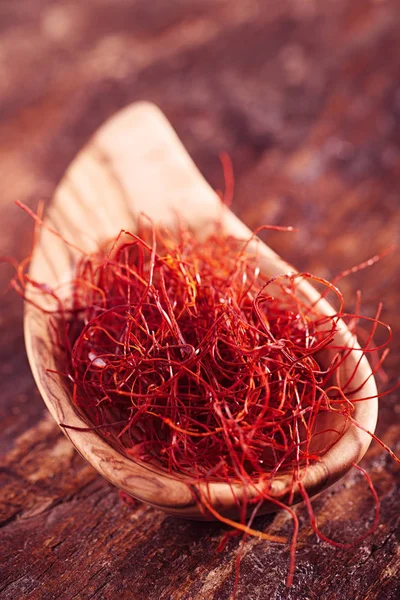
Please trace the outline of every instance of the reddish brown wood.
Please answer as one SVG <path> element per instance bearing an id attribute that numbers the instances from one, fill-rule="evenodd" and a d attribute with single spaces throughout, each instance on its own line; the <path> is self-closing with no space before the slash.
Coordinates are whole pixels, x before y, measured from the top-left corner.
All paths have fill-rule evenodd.
<path id="1" fill-rule="evenodd" d="M 296 225 L 301 231 L 295 235 L 268 233 L 267 242 L 291 263 L 329 277 L 400 240 L 400 86 L 399 3 L 395 0 L 292 0 L 273 2 L 214 0 L 95 1 L 88 3 L 73 1 L 22 0 L 0 4 L 0 94 L 1 252 L 22 258 L 30 249 L 32 223 L 12 204 L 16 198 L 34 204 L 39 197 L 49 198 L 71 158 L 103 120 L 124 105 L 141 98 L 159 103 L 213 186 L 223 185 L 217 154 L 224 149 L 232 155 L 238 182 L 233 210 L 252 228 L 265 222 Z M 219 525 L 184 522 L 141 505 L 131 510 L 120 503 L 117 492 L 99 477 L 75 452 L 53 422 L 36 391 L 27 365 L 22 335 L 21 303 L 10 294 L 1 303 L 0 496 L 0 597 L 7 599 L 26 597 L 36 599 L 77 598 L 155 600 L 200 598 L 226 600 L 232 590 L 238 541 L 233 539 L 221 555 L 215 551 L 225 529 Z M 352 550 L 336 550 L 318 542 L 310 530 L 304 508 L 297 508 L 302 524 L 294 588 L 288 592 L 284 585 L 288 562 L 287 550 L 249 539 L 245 545 L 240 588 L 241 598 L 297 600 L 339 598 L 392 600 L 400 596 L 399 501 L 399 468 L 374 444 L 362 463 L 371 474 L 382 501 L 381 526 L 375 536 Z M 399 252 L 342 282 L 351 307 L 356 289 L 364 289 L 364 310 L 371 315 L 379 299 L 385 299 L 384 319 L 393 325 L 394 339 L 386 370 L 391 383 L 398 377 L 400 351 Z M 324 531 L 339 539 L 352 539 L 373 517 L 373 505 L 361 476 L 352 473 L 314 501 L 316 513 Z M 399 453 L 399 393 L 381 401 L 377 433 Z M 290 524 L 284 514 L 259 519 L 258 526 L 275 533 L 290 534 Z M 2 267 L 1 283 L 4 288 L 11 271 Z"/>

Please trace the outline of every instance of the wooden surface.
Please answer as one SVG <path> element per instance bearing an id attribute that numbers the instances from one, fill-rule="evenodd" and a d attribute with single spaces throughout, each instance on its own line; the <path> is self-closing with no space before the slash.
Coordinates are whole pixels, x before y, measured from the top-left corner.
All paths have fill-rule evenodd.
<path id="1" fill-rule="evenodd" d="M 223 185 L 217 154 L 224 149 L 232 155 L 238 182 L 233 210 L 251 229 L 265 222 L 299 226 L 298 234 L 268 234 L 266 241 L 288 261 L 327 278 L 400 240 L 400 42 L 400 3 L 394 0 L 284 0 L 277 2 L 214 0 L 51 2 L 43 0 L 1 1 L 0 6 L 0 106 L 1 253 L 24 258 L 32 241 L 32 223 L 12 204 L 16 198 L 34 205 L 40 197 L 49 198 L 70 160 L 103 120 L 133 100 L 149 99 L 161 106 L 213 187 Z M 21 302 L 9 294 L 1 302 L 0 491 L 0 597 L 43 599 L 228 599 L 234 582 L 234 561 L 240 545 L 234 538 L 220 555 L 216 550 L 225 528 L 217 524 L 185 522 L 140 504 L 131 509 L 121 504 L 117 492 L 81 459 L 50 417 L 33 383 L 23 344 Z M 342 598 L 391 600 L 400 597 L 399 468 L 374 444 L 361 464 L 370 472 L 382 503 L 381 524 L 375 536 L 350 550 L 337 550 L 317 541 L 310 529 L 304 507 L 296 509 L 302 524 L 293 589 L 285 589 L 288 550 L 253 539 L 245 542 L 239 591 L 240 598 L 297 600 Z M 357 289 L 363 289 L 364 312 L 372 315 L 379 299 L 385 302 L 384 319 L 393 325 L 394 337 L 386 368 L 390 386 L 398 378 L 400 358 L 400 255 L 399 250 L 381 263 L 342 281 L 350 308 Z M 340 540 L 352 540 L 373 520 L 373 505 L 363 478 L 352 472 L 313 502 L 322 531 Z M 377 433 L 399 453 L 399 395 L 398 391 L 381 401 Z M 274 534 L 290 535 L 291 523 L 284 513 L 259 519 L 257 525 Z M 2 267 L 1 284 L 4 288 L 12 270 Z"/>

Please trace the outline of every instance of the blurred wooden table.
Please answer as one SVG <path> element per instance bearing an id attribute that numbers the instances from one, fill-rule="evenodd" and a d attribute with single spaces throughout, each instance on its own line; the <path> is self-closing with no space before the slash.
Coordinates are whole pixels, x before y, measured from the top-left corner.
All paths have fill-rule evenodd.
<path id="1" fill-rule="evenodd" d="M 400 4 L 394 0 L 245 0 L 136 0 L 93 1 L 3 0 L 0 4 L 0 110 L 1 254 L 25 257 L 32 241 L 32 222 L 12 204 L 17 199 L 34 205 L 40 197 L 48 199 L 71 158 L 103 120 L 131 101 L 147 98 L 159 104 L 175 126 L 199 166 L 214 186 L 223 185 L 218 155 L 223 149 L 231 154 L 238 179 L 234 210 L 252 228 L 264 223 L 296 225 L 298 234 L 269 234 L 268 242 L 289 261 L 301 268 L 328 277 L 400 241 Z M 0 597 L 7 599 L 123 599 L 146 600 L 229 599 L 239 541 L 233 539 L 221 555 L 216 549 L 225 530 L 221 525 L 183 522 L 141 505 L 131 509 L 120 503 L 118 492 L 102 479 L 75 452 L 49 416 L 35 388 L 26 359 L 22 334 L 21 301 L 8 294 L 1 302 L 0 491 Z M 304 507 L 296 508 L 301 522 L 295 583 L 291 591 L 285 588 L 289 552 L 254 539 L 246 541 L 238 596 L 245 599 L 388 599 L 400 598 L 399 467 L 374 444 L 362 464 L 370 472 L 382 503 L 381 523 L 376 535 L 350 550 L 337 550 L 318 541 L 311 531 Z M 363 289 L 364 314 L 372 315 L 379 299 L 385 302 L 384 319 L 393 325 L 394 338 L 386 369 L 390 385 L 398 378 L 400 359 L 400 254 L 398 250 L 383 262 L 342 281 L 351 308 L 357 288 Z M 352 472 L 313 503 L 323 532 L 343 541 L 359 536 L 373 520 L 373 503 L 361 475 Z M 399 453 L 399 392 L 381 400 L 378 434 Z M 289 535 L 292 527 L 285 513 L 258 520 L 258 527 Z M 1 284 L 3 289 L 12 271 L 2 267 Z"/>

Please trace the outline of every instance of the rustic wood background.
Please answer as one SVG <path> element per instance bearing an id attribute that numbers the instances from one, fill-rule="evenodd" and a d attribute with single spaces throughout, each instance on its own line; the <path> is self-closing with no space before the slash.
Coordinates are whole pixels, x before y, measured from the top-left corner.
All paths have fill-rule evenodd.
<path id="1" fill-rule="evenodd" d="M 395 0 L 95 0 L 0 0 L 0 117 L 1 253 L 23 258 L 30 250 L 33 223 L 12 203 L 18 199 L 34 205 L 39 198 L 48 198 L 71 159 L 96 128 L 115 111 L 137 99 L 151 99 L 164 110 L 205 175 L 214 186 L 223 185 L 218 153 L 224 149 L 232 156 L 238 181 L 233 210 L 252 228 L 264 223 L 296 225 L 298 234 L 269 234 L 266 239 L 284 258 L 301 268 L 329 277 L 400 241 L 400 3 Z M 7 599 L 117 599 L 150 600 L 228 599 L 234 584 L 234 564 L 240 541 L 232 540 L 220 555 L 216 548 L 226 528 L 216 524 L 184 522 L 142 505 L 129 508 L 121 503 L 117 492 L 77 455 L 50 417 L 35 388 L 25 354 L 22 330 L 22 302 L 10 293 L 1 300 L 0 505 L 0 597 Z M 400 598 L 399 467 L 375 444 L 362 462 L 371 475 L 382 503 L 381 523 L 376 535 L 350 550 L 337 550 L 318 541 L 310 528 L 304 507 L 297 507 L 301 528 L 294 587 L 285 588 L 289 551 L 254 539 L 245 543 L 238 597 L 248 600 L 369 599 L 389 600 Z M 384 319 L 393 325 L 394 339 L 386 370 L 390 386 L 398 378 L 400 360 L 400 250 L 377 265 L 342 281 L 351 308 L 357 288 L 363 289 L 364 313 L 372 314 L 380 298 L 385 302 Z M 313 502 L 323 531 L 339 540 L 351 540 L 373 522 L 373 503 L 362 475 L 353 472 Z M 378 435 L 400 453 L 399 391 L 381 400 Z M 285 513 L 258 519 L 259 527 L 290 535 L 291 524 Z M 5 288 L 12 270 L 2 265 L 0 286 Z"/>

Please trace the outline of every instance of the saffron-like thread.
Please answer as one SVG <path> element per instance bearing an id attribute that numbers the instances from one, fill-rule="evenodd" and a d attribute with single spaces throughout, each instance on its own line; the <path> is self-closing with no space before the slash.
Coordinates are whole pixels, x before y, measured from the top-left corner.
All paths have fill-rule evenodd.
<path id="1" fill-rule="evenodd" d="M 88 423 L 86 430 L 94 430 L 131 459 L 147 462 L 200 486 L 197 498 L 202 510 L 241 533 L 279 544 L 287 540 L 281 536 L 267 534 L 254 528 L 253 521 L 265 500 L 290 513 L 294 526 L 290 550 L 289 586 L 293 580 L 299 520 L 291 506 L 296 490 L 304 500 L 314 532 L 324 541 L 347 549 L 351 544 L 330 540 L 320 531 L 303 481 L 309 467 L 318 461 L 342 436 L 350 425 L 365 430 L 353 417 L 356 403 L 368 400 L 360 395 L 363 385 L 352 385 L 364 356 L 372 356 L 373 374 L 381 369 L 391 336 L 390 328 L 380 321 L 380 306 L 374 318 L 361 317 L 359 296 L 355 314 L 345 313 L 343 296 L 334 283 L 307 273 L 291 273 L 267 279 L 261 271 L 258 254 L 250 240 L 240 240 L 224 233 L 219 223 L 207 240 L 200 241 L 181 224 L 177 232 L 167 231 L 141 219 L 136 233 L 122 231 L 114 241 L 90 255 L 82 252 L 70 287 L 73 296 L 66 302 L 59 290 L 51 289 L 43 282 L 32 281 L 27 274 L 28 260 L 19 265 L 12 285 L 23 296 L 28 285 L 38 292 L 37 305 L 40 309 L 40 294 L 53 297 L 55 310 L 46 309 L 55 346 L 62 351 L 63 366 L 59 373 L 72 384 L 71 402 Z M 239 484 L 244 491 L 237 503 L 241 521 L 235 522 L 213 508 L 206 485 L 216 481 L 228 483 L 234 495 Z M 307 304 L 298 292 L 298 285 L 305 280 L 322 289 L 321 298 L 333 293 L 337 301 L 337 312 L 331 316 L 319 313 L 318 303 Z M 337 346 L 336 337 L 342 319 L 355 334 L 363 323 L 363 347 Z M 359 361 L 344 382 L 341 367 L 350 352 L 359 352 Z M 277 477 L 291 475 L 291 486 L 279 498 L 272 490 Z M 377 527 L 379 516 L 379 501 L 370 478 L 361 467 L 353 465 L 364 474 L 377 506 L 374 524 L 362 539 Z M 233 191 L 233 176 L 230 162 L 223 158 L 228 186 L 224 196 L 230 201 Z M 375 346 L 373 341 L 378 327 L 387 332 L 386 342 Z M 342 274 L 348 275 L 377 261 L 378 256 Z M 396 455 L 372 433 L 368 432 L 398 462 Z M 26 208 L 40 226 L 47 226 L 43 219 Z M 321 429 L 321 414 L 326 425 Z"/>

